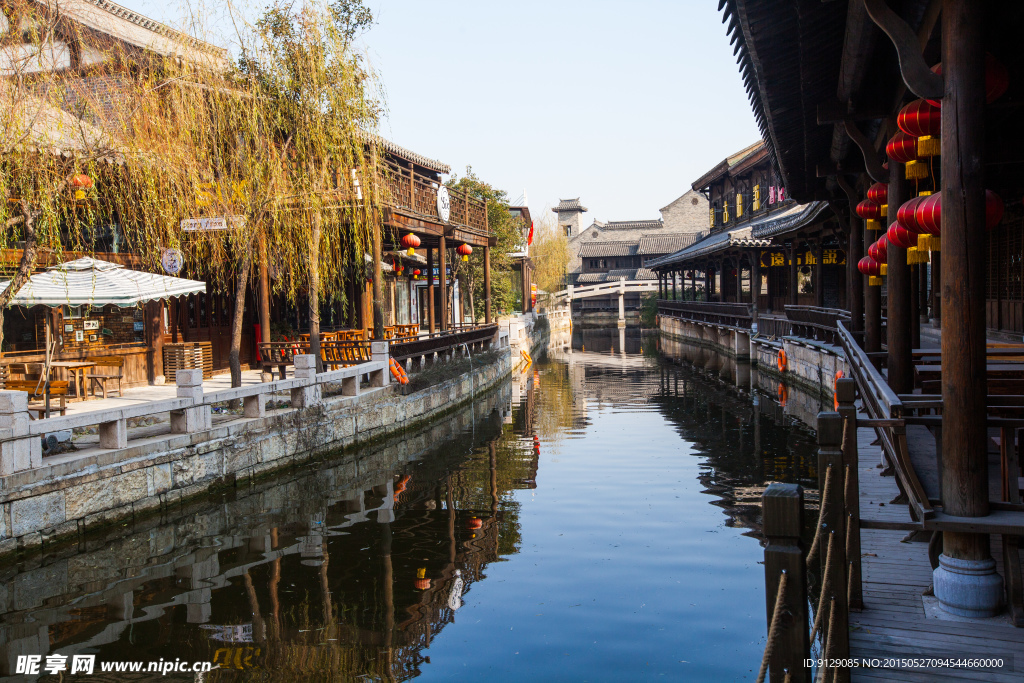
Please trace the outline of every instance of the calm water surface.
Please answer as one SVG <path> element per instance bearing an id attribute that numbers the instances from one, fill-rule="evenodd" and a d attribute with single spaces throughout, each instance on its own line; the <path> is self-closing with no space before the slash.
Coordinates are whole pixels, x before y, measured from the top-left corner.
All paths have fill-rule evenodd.
<path id="1" fill-rule="evenodd" d="M 303 680 L 753 680 L 766 638 L 759 497 L 767 479 L 813 483 L 813 435 L 792 418 L 799 405 L 777 406 L 773 386 L 752 393 L 750 371 L 699 350 L 665 346 L 662 359 L 634 333 L 623 344 L 615 331 L 578 333 L 572 352 L 562 349 L 515 377 L 510 384 L 429 431 L 364 452 L 346 454 L 159 518 L 124 527 L 62 555 L 39 558 L 6 571 L 0 641 L 9 664 L 17 654 L 93 653 L 98 660 L 213 660 L 221 666 L 206 681 Z M 105 680 L 174 680 L 175 675 L 110 675 Z"/>

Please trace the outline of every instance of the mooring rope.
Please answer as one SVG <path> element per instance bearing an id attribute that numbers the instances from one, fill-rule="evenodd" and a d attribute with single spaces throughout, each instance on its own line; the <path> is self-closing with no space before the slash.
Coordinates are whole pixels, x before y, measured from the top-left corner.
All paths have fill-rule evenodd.
<path id="1" fill-rule="evenodd" d="M 813 540 L 806 559 L 807 565 L 810 566 L 814 558 L 816 557 L 820 547 L 820 538 L 823 525 L 825 510 L 830 498 L 832 475 L 833 468 L 830 464 L 826 469 L 825 482 L 822 494 L 819 500 L 819 515 Z"/>
<path id="2" fill-rule="evenodd" d="M 784 569 L 780 577 L 777 593 L 765 650 L 756 683 L 764 683 L 771 655 L 781 630 L 781 625 L 785 590 L 787 579 L 787 575 Z"/>
<path id="3" fill-rule="evenodd" d="M 835 624 L 835 599 L 833 596 L 830 601 L 830 612 L 828 628 L 826 636 L 825 643 L 823 650 L 823 660 L 822 668 L 825 673 L 822 680 L 828 681 L 828 673 L 832 673 L 835 679 L 835 668 L 828 666 L 829 661 L 832 654 L 832 647 Z"/>
<path id="4" fill-rule="evenodd" d="M 832 565 L 834 538 L 834 534 L 830 534 L 829 540 L 826 551 L 826 559 L 825 568 L 814 624 L 810 636 L 810 641 L 813 642 L 820 628 L 823 616 L 825 599 L 831 588 L 832 578 Z"/>

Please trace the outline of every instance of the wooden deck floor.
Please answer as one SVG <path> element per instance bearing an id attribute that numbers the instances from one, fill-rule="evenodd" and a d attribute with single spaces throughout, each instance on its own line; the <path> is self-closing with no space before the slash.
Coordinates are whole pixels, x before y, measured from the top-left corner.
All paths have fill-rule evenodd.
<path id="1" fill-rule="evenodd" d="M 901 542 L 907 535 L 906 531 L 862 529 L 863 586 L 865 609 L 850 615 L 851 657 L 1000 657 L 1012 661 L 1012 668 L 999 672 L 959 669 L 859 668 L 852 671 L 854 681 L 990 681 L 994 683 L 1024 681 L 1024 629 L 1012 627 L 1007 620 L 995 619 L 969 623 L 927 617 L 922 596 L 932 582 L 926 542 Z M 860 506 L 862 519 L 906 522 L 911 520 L 907 505 L 890 503 L 899 494 L 894 478 L 880 476 L 880 447 L 870 445 L 875 438 L 874 430 L 860 429 L 858 434 L 860 469 Z M 995 537 L 992 550 L 994 557 L 1001 558 L 1002 552 Z"/>

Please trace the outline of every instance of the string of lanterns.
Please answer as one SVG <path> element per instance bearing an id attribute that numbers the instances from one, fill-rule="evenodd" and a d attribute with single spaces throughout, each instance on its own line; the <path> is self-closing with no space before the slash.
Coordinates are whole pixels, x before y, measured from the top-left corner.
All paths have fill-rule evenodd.
<path id="1" fill-rule="evenodd" d="M 881 276 L 886 275 L 887 245 L 891 244 L 907 250 L 907 263 L 911 265 L 928 262 L 927 252 L 941 250 L 941 193 L 923 190 L 896 209 L 895 219 L 881 237 L 868 248 L 868 254 L 857 263 L 858 270 L 869 277 L 869 285 L 881 285 Z M 905 105 L 897 115 L 898 130 L 886 144 L 886 154 L 889 159 L 905 165 L 905 178 L 915 181 L 929 177 L 928 161 L 941 154 L 941 100 L 918 99 Z M 880 230 L 880 220 L 887 217 L 888 187 L 882 183 L 875 183 L 869 188 L 866 199 L 857 204 L 855 212 L 863 219 L 868 230 Z M 985 63 L 986 102 L 990 104 L 1004 94 L 1009 86 L 1009 72 L 997 59 L 987 53 Z M 999 224 L 1004 212 L 1004 202 L 995 192 L 985 190 L 985 228 L 990 231 Z M 941 63 L 931 69 L 941 75 Z"/>

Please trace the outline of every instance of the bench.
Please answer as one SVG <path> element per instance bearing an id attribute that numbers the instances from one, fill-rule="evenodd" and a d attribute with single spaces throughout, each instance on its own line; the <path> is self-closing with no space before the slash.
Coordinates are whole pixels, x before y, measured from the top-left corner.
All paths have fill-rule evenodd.
<path id="1" fill-rule="evenodd" d="M 27 392 L 29 401 L 45 400 L 45 393 L 44 384 L 36 380 L 8 380 L 5 386 L 7 390 Z M 69 381 L 50 381 L 50 398 L 58 397 L 60 405 L 56 408 L 51 407 L 51 411 L 56 410 L 62 415 L 66 415 L 66 401 L 69 385 Z M 41 418 L 45 413 L 45 407 L 29 406 L 29 410 L 38 413 Z"/>
<path id="2" fill-rule="evenodd" d="M 107 388 L 106 383 L 116 381 L 118 395 L 123 397 L 123 393 L 121 383 L 124 377 L 125 358 L 121 356 L 105 356 L 103 357 L 91 357 L 84 359 L 88 362 L 95 364 L 96 368 L 106 368 L 112 370 L 114 374 L 95 372 L 86 374 L 86 378 L 89 384 L 89 393 L 95 396 L 94 385 L 99 387 L 103 398 L 107 398 Z"/>

